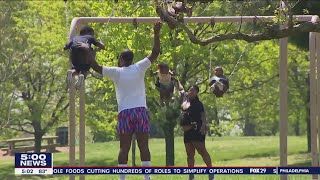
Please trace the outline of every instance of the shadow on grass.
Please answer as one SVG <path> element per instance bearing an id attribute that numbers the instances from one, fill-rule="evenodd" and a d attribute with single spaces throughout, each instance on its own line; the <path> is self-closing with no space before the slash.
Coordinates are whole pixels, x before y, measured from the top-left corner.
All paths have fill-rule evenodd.
<path id="1" fill-rule="evenodd" d="M 272 152 L 260 152 L 262 153 L 249 154 L 245 154 L 241 155 L 238 157 L 237 158 L 237 159 L 248 158 L 261 158 L 274 157 L 278 154 L 276 154 Z M 233 157 L 227 157 L 220 159 L 223 161 L 228 161 L 236 159 Z"/>
<path id="2" fill-rule="evenodd" d="M 118 161 L 113 159 L 95 158 L 97 159 L 94 159 L 86 160 L 85 165 L 88 166 L 116 166 L 118 165 Z M 67 161 L 54 161 L 54 166 L 68 166 L 69 164 L 69 162 Z M 76 160 L 76 164 L 79 164 L 79 160 Z"/>
<path id="3" fill-rule="evenodd" d="M 279 155 L 275 152 L 260 152 L 262 153 L 249 154 L 245 154 L 239 157 L 238 159 L 247 158 L 265 158 L 276 157 Z M 299 151 L 295 153 L 290 153 L 287 155 L 296 155 L 309 153 L 306 151 Z M 236 159 L 233 157 L 228 158 L 229 157 L 221 159 L 223 161 L 228 161 Z"/>
<path id="4" fill-rule="evenodd" d="M 306 161 L 293 164 L 288 165 L 290 166 L 297 166 L 295 167 L 302 166 L 312 166 L 311 160 L 308 160 Z"/>
<path id="5" fill-rule="evenodd" d="M 241 157 L 246 158 L 253 158 L 268 157 L 273 157 L 278 156 L 278 152 L 272 152 L 266 153 L 268 152 L 263 152 L 261 153 L 249 154 Z M 290 153 L 287 155 L 293 155 L 293 154 L 295 155 L 308 153 L 307 151 L 301 150 L 303 151 L 299 151 L 295 153 Z"/>
<path id="6" fill-rule="evenodd" d="M 277 154 L 273 152 L 271 153 L 260 153 L 252 154 L 248 154 L 244 156 L 241 157 L 245 158 L 253 158 L 268 157 L 273 157 L 277 155 Z"/>

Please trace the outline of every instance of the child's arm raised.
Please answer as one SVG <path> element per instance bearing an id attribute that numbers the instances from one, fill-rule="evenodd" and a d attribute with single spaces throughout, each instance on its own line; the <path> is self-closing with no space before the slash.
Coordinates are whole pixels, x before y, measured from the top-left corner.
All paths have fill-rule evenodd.
<path id="1" fill-rule="evenodd" d="M 73 42 L 71 39 L 66 45 L 65 43 L 65 47 L 63 49 L 65 50 L 70 49 L 71 46 Z"/>
<path id="2" fill-rule="evenodd" d="M 93 39 L 93 44 L 99 48 L 105 50 L 105 45 L 101 42 L 94 38 Z"/>
<path id="3" fill-rule="evenodd" d="M 105 45 L 101 42 L 97 41 L 96 44 L 93 44 L 101 49 L 105 50 Z"/>

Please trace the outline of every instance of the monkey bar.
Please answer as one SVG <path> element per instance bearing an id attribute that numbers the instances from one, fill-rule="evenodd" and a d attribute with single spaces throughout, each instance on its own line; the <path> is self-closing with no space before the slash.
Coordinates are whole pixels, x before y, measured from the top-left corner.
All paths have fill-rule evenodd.
<path id="1" fill-rule="evenodd" d="M 318 154 L 317 139 L 318 125 L 320 129 L 320 123 L 317 122 L 317 116 L 320 121 L 320 111 L 316 110 L 320 108 L 320 76 L 316 73 L 320 74 L 320 33 L 310 32 L 309 40 L 310 60 L 310 107 L 311 141 L 311 148 L 312 166 L 318 166 Z M 287 48 L 288 44 L 288 38 L 280 38 L 280 63 L 279 67 L 280 83 L 280 109 L 279 113 L 280 121 L 279 119 L 280 139 L 280 166 L 287 166 L 287 156 L 288 152 L 287 148 L 288 124 L 288 66 L 287 62 L 288 58 Z M 76 34 L 76 27 L 81 24 L 98 22 L 101 23 L 153 23 L 159 21 L 160 17 L 77 17 L 72 20 L 70 30 L 69 39 L 73 38 Z M 227 16 L 223 17 L 184 17 L 184 23 L 209 23 L 213 21 L 216 23 L 223 22 L 258 22 L 259 20 L 266 21 L 270 21 L 276 16 Z M 70 141 L 69 162 L 70 166 L 75 166 L 75 113 L 74 109 L 75 105 L 75 90 L 69 90 L 70 100 Z M 80 166 L 83 166 L 85 162 L 85 132 L 85 121 L 84 112 L 81 112 L 80 115 L 80 141 L 79 145 L 80 151 Z M 303 22 L 306 21 L 310 21 L 319 22 L 319 16 L 307 15 L 296 15 L 292 17 L 297 21 Z M 84 100 L 81 100 L 84 96 L 84 86 L 80 97 L 80 104 L 82 111 L 84 111 Z M 281 175 L 281 179 L 283 180 L 287 179 L 287 175 Z M 318 179 L 318 175 L 313 175 L 313 179 Z M 320 138 L 319 139 L 319 147 L 320 145 Z M 315 69 L 318 68 L 318 72 Z M 318 135 L 320 137 L 320 132 Z"/>

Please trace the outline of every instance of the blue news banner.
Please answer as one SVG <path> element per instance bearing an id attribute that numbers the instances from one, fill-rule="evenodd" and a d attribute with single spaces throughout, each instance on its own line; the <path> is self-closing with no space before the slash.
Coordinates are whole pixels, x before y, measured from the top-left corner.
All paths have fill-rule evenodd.
<path id="1" fill-rule="evenodd" d="M 52 174 L 60 175 L 73 174 L 84 174 L 88 175 L 107 174 L 256 174 L 254 175 L 261 174 L 320 174 L 320 167 L 157 167 L 153 166 L 149 167 L 95 167 L 91 166 L 81 167 L 54 167 L 52 153 L 15 153 L 15 174 L 31 175 Z"/>

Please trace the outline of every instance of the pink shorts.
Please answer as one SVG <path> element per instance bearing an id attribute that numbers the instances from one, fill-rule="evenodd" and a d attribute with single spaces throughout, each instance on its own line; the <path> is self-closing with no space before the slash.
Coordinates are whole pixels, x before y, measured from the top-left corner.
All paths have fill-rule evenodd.
<path id="1" fill-rule="evenodd" d="M 149 133 L 150 131 L 150 119 L 146 108 L 144 107 L 138 107 L 136 108 L 126 109 L 122 111 L 118 114 L 118 120 L 117 129 L 118 133 L 122 134 L 129 133 L 140 132 L 145 133 Z"/>

